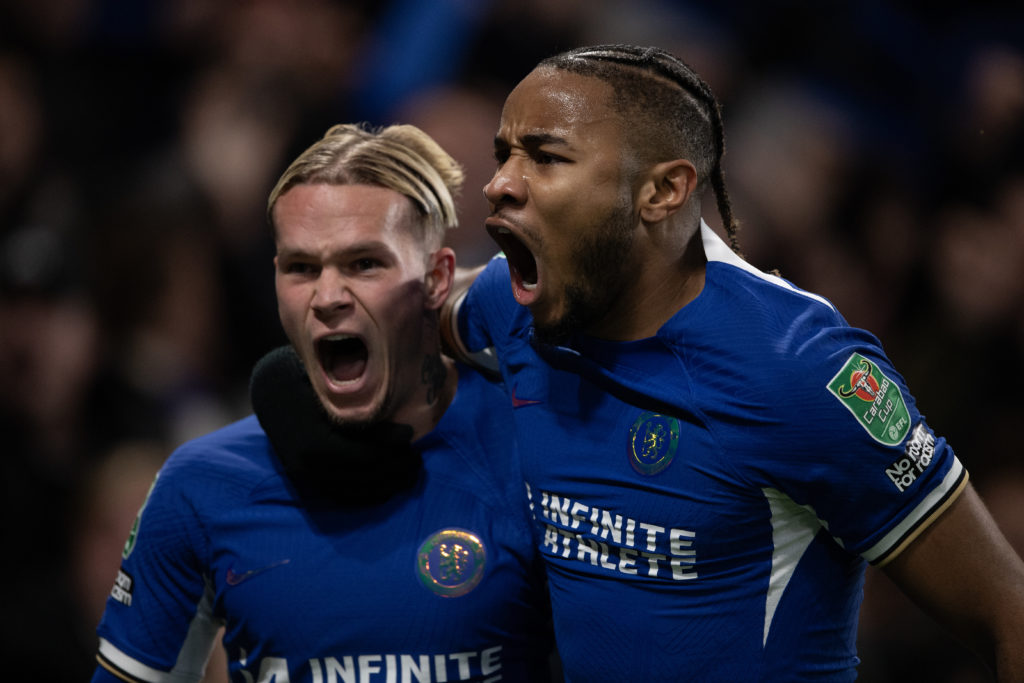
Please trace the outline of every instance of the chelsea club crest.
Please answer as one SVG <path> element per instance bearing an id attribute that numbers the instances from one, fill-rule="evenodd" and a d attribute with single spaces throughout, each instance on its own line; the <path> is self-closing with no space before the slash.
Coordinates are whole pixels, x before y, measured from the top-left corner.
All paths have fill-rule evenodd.
<path id="1" fill-rule="evenodd" d="M 421 545 L 417 554 L 417 572 L 421 582 L 425 587 L 439 595 L 446 597 L 458 597 L 468 593 L 479 584 L 483 576 L 486 559 L 485 547 L 476 534 L 462 529 L 448 528 L 436 532 L 428 537 Z"/>
<path id="2" fill-rule="evenodd" d="M 634 470 L 643 475 L 648 476 L 658 474 L 670 465 L 676 454 L 679 439 L 680 427 L 678 419 L 652 412 L 645 412 L 638 417 L 630 430 L 629 449 L 629 460 Z"/>

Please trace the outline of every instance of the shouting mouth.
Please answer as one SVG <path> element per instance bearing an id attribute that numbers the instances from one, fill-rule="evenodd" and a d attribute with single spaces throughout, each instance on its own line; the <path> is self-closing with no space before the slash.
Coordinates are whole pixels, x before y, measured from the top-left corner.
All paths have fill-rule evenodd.
<path id="1" fill-rule="evenodd" d="M 534 302 L 538 296 L 539 275 L 536 258 L 527 246 L 507 228 L 501 226 L 489 225 L 487 229 L 491 237 L 498 245 L 505 255 L 509 268 L 513 294 L 518 303 L 527 306 Z"/>
<path id="2" fill-rule="evenodd" d="M 367 368 L 368 351 L 365 343 L 360 338 L 343 334 L 335 334 L 323 338 L 317 341 L 316 346 L 317 355 L 325 373 L 332 383 L 339 385 L 352 384 L 361 378 Z"/>

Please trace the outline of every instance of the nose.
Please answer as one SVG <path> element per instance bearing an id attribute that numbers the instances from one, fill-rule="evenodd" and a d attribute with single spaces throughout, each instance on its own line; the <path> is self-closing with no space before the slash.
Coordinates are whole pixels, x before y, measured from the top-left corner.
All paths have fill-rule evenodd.
<path id="1" fill-rule="evenodd" d="M 333 268 L 324 268 L 317 279 L 316 285 L 310 304 L 316 314 L 322 318 L 330 315 L 351 305 L 353 298 L 352 293 L 345 278 Z"/>
<path id="2" fill-rule="evenodd" d="M 516 163 L 515 164 L 512 158 L 499 165 L 491 179 L 483 188 L 485 198 L 493 206 L 505 204 L 520 204 L 524 202 L 526 197 L 526 188 L 525 177 L 521 172 Z"/>

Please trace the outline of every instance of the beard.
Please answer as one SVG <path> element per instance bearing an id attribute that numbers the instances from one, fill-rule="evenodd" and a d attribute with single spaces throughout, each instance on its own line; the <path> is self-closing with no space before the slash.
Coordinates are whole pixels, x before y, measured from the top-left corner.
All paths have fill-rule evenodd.
<path id="1" fill-rule="evenodd" d="M 562 344 L 574 333 L 585 330 L 606 313 L 619 294 L 631 266 L 629 258 L 635 238 L 635 217 L 630 202 L 624 200 L 618 204 L 606 222 L 592 234 L 580 238 L 574 247 L 576 276 L 565 285 L 562 296 L 565 305 L 562 315 L 548 322 L 534 325 L 535 337 L 541 343 L 552 345 Z"/>
<path id="2" fill-rule="evenodd" d="M 370 404 L 365 407 L 367 411 L 358 417 L 343 416 L 336 414 L 327 397 L 317 396 L 321 408 L 327 419 L 335 428 L 355 434 L 361 432 L 371 430 L 382 423 L 388 422 L 395 413 L 393 392 L 389 389 L 383 396 L 375 396 Z"/>

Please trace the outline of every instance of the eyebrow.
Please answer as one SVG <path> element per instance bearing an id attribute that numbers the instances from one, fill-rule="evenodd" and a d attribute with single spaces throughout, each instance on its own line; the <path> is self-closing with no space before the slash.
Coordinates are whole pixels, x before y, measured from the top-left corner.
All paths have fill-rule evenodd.
<path id="1" fill-rule="evenodd" d="M 523 146 L 529 148 L 536 148 L 545 145 L 557 145 L 568 146 L 569 142 L 565 138 L 548 133 L 530 133 L 521 136 L 520 140 Z M 495 149 L 509 146 L 508 142 L 500 136 L 495 136 L 494 141 Z"/>
<path id="2" fill-rule="evenodd" d="M 351 244 L 330 253 L 334 255 L 341 255 L 349 258 L 379 254 L 385 252 L 390 253 L 390 249 L 384 241 L 370 239 Z M 302 258 L 319 256 L 320 252 L 316 249 L 311 250 L 301 247 L 292 247 L 284 246 L 278 248 L 276 254 L 279 258 Z"/>

